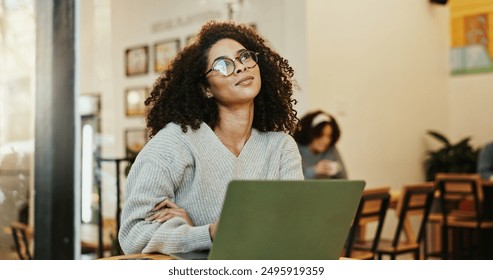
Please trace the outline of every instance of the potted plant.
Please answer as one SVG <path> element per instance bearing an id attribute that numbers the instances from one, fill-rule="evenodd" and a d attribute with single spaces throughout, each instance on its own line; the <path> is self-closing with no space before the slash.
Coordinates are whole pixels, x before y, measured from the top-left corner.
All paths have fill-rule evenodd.
<path id="1" fill-rule="evenodd" d="M 453 144 L 441 133 L 434 131 L 428 131 L 427 133 L 435 139 L 442 143 L 443 147 L 435 151 L 429 151 L 424 163 L 427 181 L 434 181 L 436 173 L 442 172 L 455 173 L 473 173 L 477 172 L 476 169 L 479 149 L 474 149 L 469 142 L 471 137 L 467 137 L 454 144 Z"/>

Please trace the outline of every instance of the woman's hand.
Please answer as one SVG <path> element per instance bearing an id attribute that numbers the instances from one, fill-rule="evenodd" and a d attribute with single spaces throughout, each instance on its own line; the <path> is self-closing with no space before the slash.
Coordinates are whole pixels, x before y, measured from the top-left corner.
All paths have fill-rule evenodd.
<path id="1" fill-rule="evenodd" d="M 184 219 L 189 225 L 193 226 L 193 223 L 191 219 L 185 209 L 178 207 L 172 200 L 166 199 L 158 204 L 151 210 L 156 212 L 149 217 L 145 219 L 147 221 L 158 222 L 162 223 L 172 218 L 176 217 L 180 217 Z"/>
<path id="2" fill-rule="evenodd" d="M 209 231 L 211 239 L 212 240 L 214 240 L 216 232 L 218 222 L 217 221 L 214 223 L 209 225 Z"/>
<path id="3" fill-rule="evenodd" d="M 316 164 L 315 168 L 315 172 L 317 175 L 328 176 L 331 174 L 331 161 L 327 160 L 321 160 Z"/>
<path id="4" fill-rule="evenodd" d="M 327 160 L 320 160 L 315 167 L 315 173 L 320 176 L 334 176 L 340 171 L 341 167 L 339 163 L 335 161 Z"/>

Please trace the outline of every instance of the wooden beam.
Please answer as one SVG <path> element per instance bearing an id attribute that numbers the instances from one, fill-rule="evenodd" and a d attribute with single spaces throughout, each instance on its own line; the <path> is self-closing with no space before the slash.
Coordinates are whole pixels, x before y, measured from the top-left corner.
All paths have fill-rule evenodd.
<path id="1" fill-rule="evenodd" d="M 76 235 L 75 214 L 76 204 L 76 178 L 75 174 L 76 152 L 77 119 L 75 113 L 76 94 L 75 86 L 75 14 L 76 0 L 36 0 L 36 93 L 35 146 L 35 180 L 34 259 L 76 259 Z"/>

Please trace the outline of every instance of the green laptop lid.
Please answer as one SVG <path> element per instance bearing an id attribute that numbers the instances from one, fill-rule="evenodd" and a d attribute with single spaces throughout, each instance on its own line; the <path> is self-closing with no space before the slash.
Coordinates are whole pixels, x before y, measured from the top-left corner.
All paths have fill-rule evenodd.
<path id="1" fill-rule="evenodd" d="M 311 260 L 322 259 L 339 259 L 362 194 L 365 185 L 365 181 L 335 180 L 307 180 L 303 181 L 232 181 L 229 185 L 220 218 L 214 242 L 208 259 L 233 259 L 237 260 L 244 259 L 256 260 L 267 259 L 279 260 L 284 259 L 294 260 L 299 259 Z"/>

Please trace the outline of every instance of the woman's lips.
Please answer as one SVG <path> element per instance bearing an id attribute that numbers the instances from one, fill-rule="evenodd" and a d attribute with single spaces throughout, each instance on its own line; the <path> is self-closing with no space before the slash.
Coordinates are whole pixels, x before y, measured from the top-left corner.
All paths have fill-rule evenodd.
<path id="1" fill-rule="evenodd" d="M 246 77 L 245 77 L 239 80 L 235 85 L 236 86 L 237 86 L 243 83 L 248 82 L 254 79 L 254 77 L 252 76 L 248 76 Z"/>

